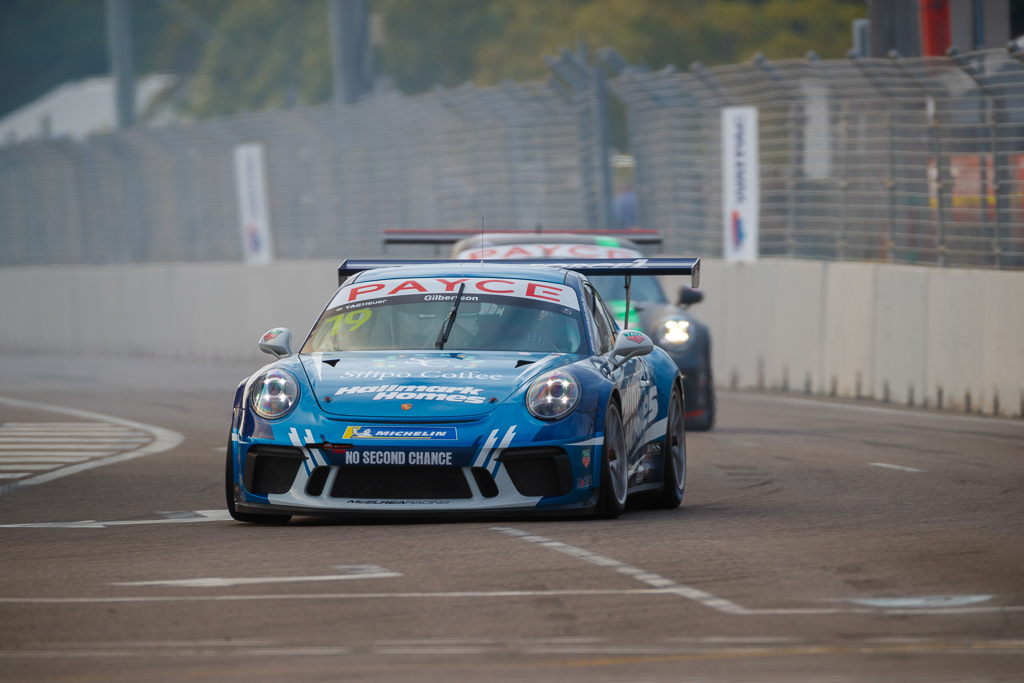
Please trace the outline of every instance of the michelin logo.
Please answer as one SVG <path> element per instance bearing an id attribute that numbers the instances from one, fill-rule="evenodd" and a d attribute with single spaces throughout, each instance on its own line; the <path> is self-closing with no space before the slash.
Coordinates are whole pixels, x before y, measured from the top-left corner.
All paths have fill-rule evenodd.
<path id="1" fill-rule="evenodd" d="M 486 402 L 486 397 L 479 395 L 483 388 L 450 386 L 380 385 L 379 386 L 343 387 L 338 390 L 335 395 L 363 394 L 374 394 L 373 400 L 397 400 L 401 401 L 416 400 L 428 400 L 472 404 L 482 404 Z"/>
<path id="2" fill-rule="evenodd" d="M 344 439 L 385 439 L 389 440 L 404 439 L 433 440 L 457 440 L 457 428 L 387 428 L 377 427 L 347 426 L 343 436 Z"/>

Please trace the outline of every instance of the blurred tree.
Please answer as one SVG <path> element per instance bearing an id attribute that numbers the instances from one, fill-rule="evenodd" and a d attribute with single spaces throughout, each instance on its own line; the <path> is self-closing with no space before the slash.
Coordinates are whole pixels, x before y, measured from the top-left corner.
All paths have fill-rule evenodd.
<path id="1" fill-rule="evenodd" d="M 427 3 L 420 0 L 371 0 L 371 11 L 382 15 L 384 19 L 384 43 L 380 50 L 379 62 L 382 69 L 404 93 L 421 92 L 438 85 L 453 87 L 461 84 L 473 76 L 477 68 L 478 56 L 483 46 L 501 39 L 511 16 L 513 4 L 500 0 L 433 0 Z M 528 5 L 538 4 L 536 0 L 526 0 Z"/>
<path id="2" fill-rule="evenodd" d="M 405 93 L 422 92 L 438 84 L 450 88 L 471 79 L 482 86 L 503 80 L 543 78 L 549 75 L 541 57 L 584 40 L 592 49 L 611 45 L 631 61 L 659 68 L 672 63 L 683 70 L 695 59 L 710 65 L 746 60 L 759 50 L 771 59 L 802 56 L 811 48 L 824 57 L 840 57 L 850 45 L 850 21 L 866 14 L 863 0 L 429 0 L 370 0 L 370 10 L 383 16 L 384 38 L 376 53 L 379 68 Z M 138 0 L 133 3 L 137 72 L 168 71 L 194 78 L 188 110 L 201 116 L 278 107 L 296 101 L 315 105 L 331 97 L 330 49 L 325 0 L 176 0 L 214 29 L 212 37 L 200 35 L 168 9 L 168 0 Z M 1 0 L 0 5 L 0 113 L 6 112 L 64 81 L 107 72 L 104 0 Z"/>
<path id="3" fill-rule="evenodd" d="M 491 0 L 502 7 L 508 23 L 498 37 L 481 45 L 472 77 L 480 83 L 493 83 L 505 78 L 538 78 L 546 74 L 541 55 L 554 53 L 562 46 L 572 47 L 581 40 L 594 48 L 614 46 L 626 59 L 660 69 L 670 63 L 683 70 L 696 60 L 709 65 L 743 61 L 761 51 L 770 59 L 801 57 L 811 48 L 824 58 L 841 57 L 851 45 L 851 20 L 867 15 L 864 3 L 841 0 L 769 0 L 762 2 L 738 0 L 549 0 L 543 1 Z"/>
<path id="4" fill-rule="evenodd" d="M 5 114 L 65 82 L 108 73 L 105 0 L 1 0 L 0 5 L 0 115 Z M 196 70 L 207 42 L 169 12 L 162 1 L 132 2 L 132 19 L 137 74 L 156 71 L 189 74 Z M 179 0 L 209 25 L 215 25 L 221 13 L 237 0 Z"/>
<path id="5" fill-rule="evenodd" d="M 216 25 L 216 35 L 207 45 L 195 77 L 191 110 L 201 116 L 225 114 L 243 110 L 259 110 L 292 104 L 300 99 L 305 102 L 322 102 L 330 94 L 329 53 L 326 4 L 321 0 L 246 0 L 233 2 L 220 17 Z"/>

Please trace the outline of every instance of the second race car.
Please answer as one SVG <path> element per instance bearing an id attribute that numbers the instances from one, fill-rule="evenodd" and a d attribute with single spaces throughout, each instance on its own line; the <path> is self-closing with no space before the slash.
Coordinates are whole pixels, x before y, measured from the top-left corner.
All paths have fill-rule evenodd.
<path id="1" fill-rule="evenodd" d="M 669 301 L 657 278 L 651 275 L 639 274 L 632 278 L 628 322 L 626 318 L 626 294 L 622 275 L 593 275 L 589 278 L 606 302 L 620 326 L 634 326 L 644 331 L 673 359 L 683 375 L 683 383 L 687 409 L 685 417 L 687 430 L 704 431 L 712 428 L 716 413 L 715 390 L 711 365 L 712 349 L 709 328 L 689 311 L 689 307 L 703 300 L 703 293 L 690 287 L 682 287 L 675 303 Z M 486 233 L 461 239 L 453 244 L 451 258 L 471 260 L 520 259 L 552 259 L 560 261 L 580 259 L 611 259 L 644 258 L 638 245 L 620 235 L 540 233 Z"/>

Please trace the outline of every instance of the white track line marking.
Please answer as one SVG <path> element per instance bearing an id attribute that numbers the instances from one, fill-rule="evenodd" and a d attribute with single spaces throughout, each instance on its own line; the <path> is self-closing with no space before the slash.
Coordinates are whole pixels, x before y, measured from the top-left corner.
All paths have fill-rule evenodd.
<path id="1" fill-rule="evenodd" d="M 90 469 L 166 451 L 178 446 L 184 439 L 183 435 L 170 430 L 93 412 L 65 407 L 18 400 L 0 396 L 0 405 L 59 413 L 80 418 L 105 422 L 149 434 L 153 440 L 149 443 L 132 450 L 104 457 L 97 457 L 89 461 L 64 467 L 31 477 L 0 485 L 0 495 L 28 486 L 40 484 Z"/>
<path id="2" fill-rule="evenodd" d="M 329 600 L 464 599 L 543 597 L 649 596 L 679 595 L 673 588 L 651 589 L 532 590 L 383 593 L 328 593 L 306 594 L 302 593 L 227 595 L 92 597 L 0 597 L 0 604 L 115 604 L 189 602 L 197 602 Z M 747 615 L 842 614 L 886 615 L 949 615 L 1024 612 L 1024 606 L 989 607 L 937 609 L 896 609 L 854 608 L 827 610 L 745 610 L 740 614 Z"/>
<path id="3" fill-rule="evenodd" d="M 146 586 L 165 586 L 202 588 L 279 583 L 289 583 L 384 578 L 393 578 L 402 577 L 401 573 L 393 572 L 377 566 L 351 566 L 342 565 L 335 567 L 345 572 L 341 574 L 304 576 L 266 577 L 224 578 L 215 577 L 191 579 L 124 582 L 115 582 L 108 585 L 133 587 Z"/>
<path id="4" fill-rule="evenodd" d="M 873 466 L 904 471 L 913 472 L 925 472 L 925 470 L 918 469 L 884 463 L 868 463 L 868 465 Z"/>
<path id="5" fill-rule="evenodd" d="M 228 521 L 232 519 L 227 510 L 202 510 L 183 513 L 159 513 L 167 517 L 159 519 L 112 521 L 100 522 L 93 520 L 85 520 L 73 522 L 56 522 L 12 524 L 0 525 L 0 528 L 102 528 L 117 526 L 125 526 L 186 523 L 221 521 Z"/>
<path id="6" fill-rule="evenodd" d="M 0 459 L 21 458 L 29 458 L 41 461 L 46 458 L 57 457 L 70 457 L 78 459 L 90 459 L 110 455 L 120 451 L 107 449 L 106 451 L 84 453 L 80 452 L 76 453 L 69 453 L 63 450 L 23 452 L 0 452 Z"/>
<path id="7" fill-rule="evenodd" d="M 48 422 L 47 424 L 56 427 L 78 428 L 83 425 L 93 425 L 93 423 L 67 422 Z M 33 428 L 38 425 L 38 423 L 32 422 L 10 422 L 9 425 L 17 427 L 29 428 Z M 111 429 L 123 429 L 120 427 L 105 427 Z"/>
<path id="8" fill-rule="evenodd" d="M 151 438 L 147 436 L 133 436 L 129 438 L 118 436 L 76 436 L 71 434 L 56 436 L 49 434 L 40 435 L 39 433 L 28 432 L 20 433 L 16 436 L 5 434 L 0 428 L 0 443 L 38 443 L 41 437 L 48 443 L 143 443 Z"/>
<path id="9" fill-rule="evenodd" d="M 504 527 L 492 527 L 495 531 L 540 545 L 581 559 L 631 577 L 656 588 L 663 589 L 727 614 L 742 614 L 749 611 L 732 602 L 713 595 L 631 566 L 610 558 L 576 547 L 516 529 Z"/>
<path id="10" fill-rule="evenodd" d="M 366 593 L 274 594 L 179 596 L 73 597 L 44 598 L 0 597 L 0 604 L 86 604 L 217 601 L 332 600 L 448 598 L 453 599 L 504 598 L 568 596 L 607 596 L 665 594 L 672 591 L 655 589 L 618 589 L 570 590 L 520 590 L 388 593 Z"/>
<path id="11" fill-rule="evenodd" d="M 117 441 L 107 441 L 103 442 L 86 444 L 63 444 L 59 445 L 59 449 L 63 451 L 109 451 L 111 447 L 122 443 Z M 27 444 L 23 443 L 15 444 L 8 444 L 0 442 L 0 452 L 9 451 L 36 452 L 34 451 L 53 451 L 56 445 L 45 443 L 37 443 Z M 126 443 L 124 445 L 130 447 L 135 443 Z"/>
<path id="12" fill-rule="evenodd" d="M 55 463 L 78 462 L 90 459 L 91 456 L 81 455 L 47 455 L 25 454 L 6 454 L 0 454 L 0 463 L 23 462 L 37 462 L 41 463 L 48 462 Z"/>
<path id="13" fill-rule="evenodd" d="M 560 542 L 513 528 L 503 527 L 491 527 L 495 531 L 549 548 L 615 571 L 656 587 L 665 593 L 674 594 L 726 614 L 746 616 L 843 614 L 850 613 L 877 614 L 963 614 L 989 612 L 995 613 L 1024 611 L 1024 606 L 1014 606 L 927 608 L 915 607 L 883 609 L 827 608 L 787 608 L 751 609 L 692 587 L 679 584 L 674 581 L 592 552 Z"/>
<path id="14" fill-rule="evenodd" d="M 884 414 L 900 417 L 913 417 L 936 420 L 970 422 L 992 426 L 1024 427 L 1024 420 L 1001 417 L 977 417 L 956 415 L 940 411 L 926 412 L 910 409 L 905 410 L 890 408 L 874 407 L 776 396 L 730 392 L 730 397 L 746 400 L 785 403 L 797 405 L 848 410 L 863 412 Z"/>
<path id="15" fill-rule="evenodd" d="M 977 604 L 991 600 L 995 596 L 988 594 L 984 595 L 959 595 L 892 598 L 852 598 L 845 601 L 864 606 L 898 608 L 956 607 Z"/>

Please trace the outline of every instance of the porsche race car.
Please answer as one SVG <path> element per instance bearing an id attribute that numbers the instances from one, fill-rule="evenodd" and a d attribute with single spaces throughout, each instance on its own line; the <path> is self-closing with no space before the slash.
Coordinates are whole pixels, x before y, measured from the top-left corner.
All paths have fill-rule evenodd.
<path id="1" fill-rule="evenodd" d="M 234 519 L 256 523 L 283 523 L 294 515 L 411 515 L 524 513 L 620 516 L 630 497 L 646 497 L 651 504 L 672 509 L 680 504 L 685 488 L 686 454 L 682 377 L 674 361 L 643 332 L 630 328 L 620 332 L 588 275 L 686 274 L 698 280 L 698 259 L 610 259 L 567 263 L 343 262 L 338 272 L 341 284 L 296 354 L 292 351 L 290 330 L 275 327 L 260 338 L 260 348 L 278 358 L 242 382 L 236 390 L 225 474 L 227 506 Z"/>
<path id="2" fill-rule="evenodd" d="M 688 431 L 706 431 L 713 427 L 716 414 L 715 390 L 711 365 L 712 350 L 710 329 L 689 311 L 689 307 L 703 300 L 703 293 L 691 287 L 682 287 L 675 303 L 669 301 L 657 278 L 651 275 L 639 273 L 632 280 L 628 317 L 623 277 L 611 275 L 597 275 L 589 278 L 609 307 L 620 327 L 633 326 L 645 332 L 674 360 L 683 376 L 683 387 L 687 411 L 684 417 Z M 468 260 L 523 259 L 622 259 L 643 257 L 638 244 L 622 236 L 631 231 L 617 231 L 617 234 L 577 233 L 486 233 L 460 239 L 452 245 L 451 258 Z"/>

